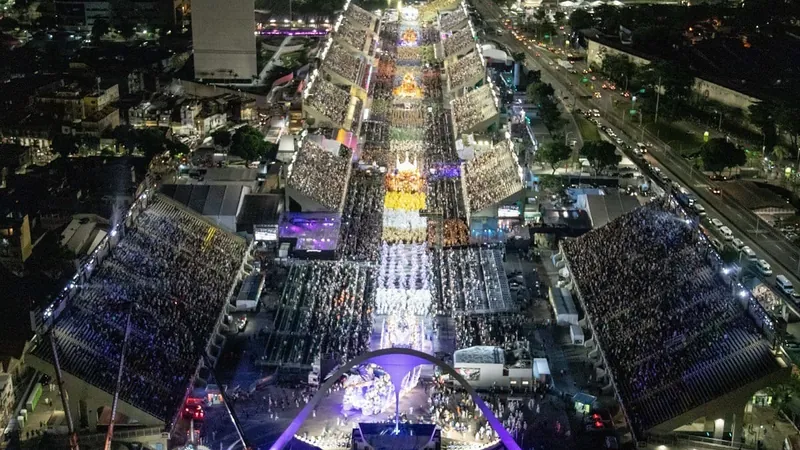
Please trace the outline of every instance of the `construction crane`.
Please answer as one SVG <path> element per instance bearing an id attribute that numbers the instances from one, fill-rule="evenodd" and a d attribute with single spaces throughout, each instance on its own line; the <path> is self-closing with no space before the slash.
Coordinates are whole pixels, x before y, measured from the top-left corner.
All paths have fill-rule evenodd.
<path id="1" fill-rule="evenodd" d="M 123 342 L 120 354 L 120 359 L 115 389 L 112 401 L 111 412 L 104 447 L 105 450 L 111 450 L 111 445 L 116 417 L 116 412 L 118 403 L 119 393 L 121 389 L 122 377 L 124 369 L 124 365 L 125 355 L 128 344 L 131 326 L 131 319 L 135 305 L 135 302 L 129 302 L 130 307 L 127 316 L 126 325 Z"/>
<path id="2" fill-rule="evenodd" d="M 59 388 L 59 392 L 67 421 L 69 436 L 69 445 L 71 450 L 79 450 L 78 436 L 74 426 L 74 424 L 64 388 L 64 384 L 58 353 L 57 344 L 57 340 L 54 326 L 50 326 L 49 335 L 53 356 L 56 380 Z"/>
<path id="3" fill-rule="evenodd" d="M 141 308 L 134 302 L 128 302 L 129 308 L 126 321 L 126 325 L 120 358 L 115 390 L 113 395 L 110 418 L 105 441 L 104 450 L 111 450 L 111 445 L 116 417 L 116 413 L 119 395 L 122 384 L 122 376 L 124 369 L 125 355 L 128 344 L 131 328 L 131 319 L 135 311 L 138 312 L 145 312 L 155 320 L 153 313 L 148 310 Z M 236 415 L 230 406 L 226 393 L 223 388 L 220 392 L 223 399 L 223 403 L 236 431 L 240 441 L 246 450 L 252 448 L 247 445 L 241 425 Z M 203 351 L 202 359 L 214 378 L 218 379 L 213 365 L 209 359 L 207 354 Z M 193 336 L 191 324 L 186 323 L 185 319 L 180 322 L 183 325 L 188 336 Z M 187 317 L 182 314 L 178 316 L 182 318 Z"/>

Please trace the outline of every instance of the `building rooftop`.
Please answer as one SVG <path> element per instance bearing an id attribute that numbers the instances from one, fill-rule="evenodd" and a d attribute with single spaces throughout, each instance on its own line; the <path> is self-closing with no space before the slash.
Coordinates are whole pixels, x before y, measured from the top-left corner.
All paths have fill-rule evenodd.
<path id="1" fill-rule="evenodd" d="M 455 364 L 505 364 L 505 353 L 501 348 L 492 346 L 475 346 L 457 350 L 453 358 Z"/>

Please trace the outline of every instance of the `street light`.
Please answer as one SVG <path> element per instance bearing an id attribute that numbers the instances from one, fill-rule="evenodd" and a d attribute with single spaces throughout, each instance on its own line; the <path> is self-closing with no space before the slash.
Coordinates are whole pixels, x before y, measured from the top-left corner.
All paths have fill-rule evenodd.
<path id="1" fill-rule="evenodd" d="M 623 73 L 622 72 L 621 76 L 625 77 L 625 87 L 624 92 L 627 92 L 628 90 L 628 78 L 627 74 Z"/>
<path id="2" fill-rule="evenodd" d="M 565 135 L 565 145 L 568 145 L 568 137 L 572 134 L 574 134 L 574 132 L 567 131 Z"/>
<path id="3" fill-rule="evenodd" d="M 718 110 L 714 110 L 715 113 L 719 115 L 718 130 L 719 131 L 721 132 L 722 114 L 722 112 Z"/>

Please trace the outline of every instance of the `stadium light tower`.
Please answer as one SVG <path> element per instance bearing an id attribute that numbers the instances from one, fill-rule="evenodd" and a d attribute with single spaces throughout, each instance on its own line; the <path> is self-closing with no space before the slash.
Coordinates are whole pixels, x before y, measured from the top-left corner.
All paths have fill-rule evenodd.
<path id="1" fill-rule="evenodd" d="M 64 389 L 64 382 L 58 355 L 55 329 L 51 324 L 51 328 L 49 332 L 51 345 L 54 361 L 54 365 L 56 378 L 59 388 L 59 392 L 64 410 L 68 428 L 69 436 L 69 444 L 70 450 L 79 450 L 78 436 L 74 426 L 74 424 Z"/>

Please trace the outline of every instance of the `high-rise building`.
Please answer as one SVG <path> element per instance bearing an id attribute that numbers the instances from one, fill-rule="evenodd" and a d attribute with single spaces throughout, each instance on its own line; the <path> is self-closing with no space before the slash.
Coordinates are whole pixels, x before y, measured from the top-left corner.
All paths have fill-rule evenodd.
<path id="1" fill-rule="evenodd" d="M 251 82 L 257 74 L 255 28 L 253 0 L 230 0 L 223 2 L 216 0 L 192 0 L 192 22 L 195 72 L 195 78 L 206 81 L 243 82 Z"/>

